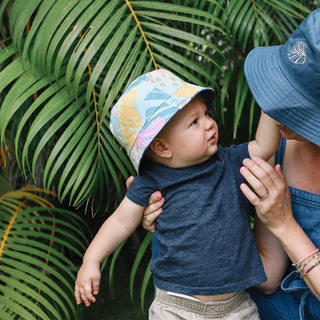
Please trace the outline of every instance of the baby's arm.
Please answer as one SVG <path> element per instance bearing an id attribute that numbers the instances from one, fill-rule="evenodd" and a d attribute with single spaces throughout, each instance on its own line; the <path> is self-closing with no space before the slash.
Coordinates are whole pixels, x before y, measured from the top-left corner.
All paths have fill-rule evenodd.
<path id="1" fill-rule="evenodd" d="M 265 160 L 269 160 L 274 153 L 275 153 L 279 146 L 280 138 L 280 133 L 279 129 L 276 124 L 276 122 L 262 111 L 261 110 L 261 114 L 258 126 L 256 131 L 255 140 L 249 142 L 249 151 L 250 157 L 259 157 Z"/>
<path id="2" fill-rule="evenodd" d="M 144 207 L 136 204 L 126 197 L 125 197 L 115 211 L 103 224 L 87 249 L 85 253 L 81 267 L 78 273 L 75 285 L 75 296 L 77 304 L 79 304 L 83 301 L 86 306 L 90 306 L 91 302 L 95 302 L 94 294 L 98 294 L 101 275 L 100 270 L 100 265 L 104 259 L 110 255 L 122 242 L 128 238 L 140 223 L 143 215 Z"/>

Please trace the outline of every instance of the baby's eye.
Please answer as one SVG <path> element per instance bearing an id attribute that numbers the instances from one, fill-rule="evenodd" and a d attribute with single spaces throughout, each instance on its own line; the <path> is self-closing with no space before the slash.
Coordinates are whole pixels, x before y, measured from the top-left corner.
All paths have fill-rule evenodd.
<path id="1" fill-rule="evenodd" d="M 198 119 L 194 119 L 191 124 L 191 126 L 196 125 L 197 125 L 198 121 Z"/>

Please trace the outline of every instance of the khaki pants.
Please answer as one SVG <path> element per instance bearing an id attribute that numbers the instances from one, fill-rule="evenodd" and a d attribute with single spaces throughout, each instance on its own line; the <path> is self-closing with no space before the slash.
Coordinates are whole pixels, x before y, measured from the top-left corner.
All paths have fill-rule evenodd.
<path id="1" fill-rule="evenodd" d="M 231 298 L 223 301 L 213 302 L 208 302 L 197 300 L 197 301 L 183 297 L 179 297 L 172 295 L 168 295 L 166 291 L 161 290 L 157 288 L 156 291 L 156 297 L 149 310 L 149 320 L 199 320 L 208 319 L 231 320 L 260 320 L 259 315 L 255 303 L 245 291 L 241 291 Z"/>

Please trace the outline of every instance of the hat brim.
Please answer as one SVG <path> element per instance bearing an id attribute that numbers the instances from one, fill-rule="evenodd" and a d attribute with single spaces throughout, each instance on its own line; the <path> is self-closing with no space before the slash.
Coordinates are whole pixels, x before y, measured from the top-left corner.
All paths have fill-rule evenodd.
<path id="1" fill-rule="evenodd" d="M 309 141 L 320 146 L 320 132 L 319 128 L 320 118 L 320 107 L 311 102 L 305 97 L 290 83 L 281 69 L 279 57 L 282 46 L 272 46 L 268 47 L 259 47 L 252 50 L 246 58 L 244 68 L 246 78 L 250 89 L 256 101 L 263 111 L 271 117 Z"/>

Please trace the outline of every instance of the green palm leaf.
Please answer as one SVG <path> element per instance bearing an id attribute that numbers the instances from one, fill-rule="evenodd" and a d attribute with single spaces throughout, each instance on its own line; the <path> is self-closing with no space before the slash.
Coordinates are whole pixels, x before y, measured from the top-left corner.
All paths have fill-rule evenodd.
<path id="1" fill-rule="evenodd" d="M 36 173 L 44 154 L 47 159 L 44 169 L 43 181 L 37 181 L 49 189 L 56 186 L 59 199 L 69 198 L 71 204 L 78 206 L 86 202 L 88 198 L 102 194 L 100 184 L 109 185 L 108 181 L 116 181 L 118 196 L 122 195 L 116 172 L 120 171 L 126 177 L 135 172 L 118 145 L 104 138 L 108 125 L 108 111 L 128 83 L 143 72 L 159 67 L 165 67 L 196 83 L 201 84 L 213 82 L 211 68 L 205 69 L 196 58 L 193 62 L 190 57 L 202 56 L 219 70 L 219 64 L 207 54 L 212 51 L 223 60 L 223 55 L 216 43 L 205 39 L 201 34 L 201 29 L 214 29 L 227 39 L 221 20 L 205 10 L 173 3 L 154 1 L 137 1 L 133 3 L 121 0 L 71 1 L 61 1 L 35 0 L 29 1 L 15 0 L 12 5 L 10 30 L 14 47 L 21 53 L 21 58 L 15 59 L 0 72 L 0 78 L 3 89 L 9 90 L 0 108 L 2 145 L 6 133 L 13 121 L 20 123 L 13 142 L 21 168 L 26 176 L 31 175 L 36 180 Z M 207 6 L 214 4 L 222 8 L 218 1 L 208 1 Z M 31 25 L 26 34 L 25 29 L 29 21 Z M 207 48 L 201 52 L 198 48 Z"/>
<path id="2" fill-rule="evenodd" d="M 1 290 L 3 298 L 0 303 L 0 312 L 6 315 L 3 319 L 11 318 L 18 319 L 76 319 L 78 310 L 73 297 L 74 276 L 75 264 L 62 252 L 68 252 L 80 258 L 87 242 L 85 235 L 87 232 L 84 224 L 78 215 L 63 209 L 53 208 L 49 201 L 37 194 L 41 190 L 30 187 L 25 187 L 20 190 L 4 193 L 0 199 L 0 223 L 2 227 L 0 231 L 0 276 Z"/>
<path id="3" fill-rule="evenodd" d="M 8 91 L 0 109 L 0 133 L 3 146 L 6 133 L 13 121 L 20 123 L 13 142 L 21 168 L 26 176 L 31 175 L 33 179 L 43 157 L 47 158 L 41 183 L 48 189 L 56 188 L 60 199 L 69 198 L 70 204 L 77 206 L 84 204 L 89 198 L 101 196 L 102 184 L 108 187 L 110 181 L 116 181 L 118 197 L 122 195 L 117 171 L 126 177 L 135 172 L 119 147 L 103 137 L 102 132 L 108 130 L 108 112 L 127 84 L 143 72 L 159 67 L 164 67 L 195 83 L 213 86 L 220 92 L 217 79 L 224 78 L 223 65 L 241 63 L 241 57 L 237 52 L 238 43 L 242 51 L 256 42 L 271 44 L 270 29 L 278 40 L 282 40 L 287 32 L 301 16 L 297 10 L 308 11 L 300 4 L 291 5 L 287 2 L 279 4 L 275 2 L 253 6 L 253 2 L 243 1 L 231 1 L 227 4 L 220 1 L 199 1 L 198 7 L 159 1 L 140 1 L 106 0 L 86 1 L 82 0 L 64 1 L 35 0 L 29 1 L 15 0 L 11 9 L 10 30 L 14 47 L 22 56 L 14 60 L 0 72 L 1 88 Z M 235 100 L 235 117 L 234 129 L 236 133 L 246 98 L 245 93 L 240 100 Z M 272 19 L 275 8 L 281 12 L 276 23 Z M 229 89 L 230 72 L 225 84 L 221 83 L 225 92 Z M 208 36 L 213 34 L 223 40 L 220 44 Z M 288 25 L 287 30 L 278 30 L 280 25 Z M 25 29 L 29 21 L 31 25 L 26 34 Z M 237 73 L 240 69 L 234 68 L 232 73 Z M 241 87 L 236 87 L 236 91 L 240 94 Z M 224 110 L 226 105 L 222 98 Z M 114 154 L 118 155 L 115 162 Z"/>
<path id="4" fill-rule="evenodd" d="M 69 203 L 79 207 L 85 203 L 95 212 L 108 210 L 112 205 L 115 197 L 121 197 L 124 179 L 135 172 L 126 155 L 113 138 L 109 129 L 110 109 L 126 86 L 140 74 L 161 67 L 171 70 L 186 80 L 215 88 L 216 117 L 225 131 L 219 140 L 222 144 L 250 138 L 259 113 L 250 94 L 243 75 L 243 60 L 252 47 L 282 44 L 310 10 L 318 6 L 313 1 L 283 0 L 259 1 L 237 0 L 156 1 L 102 0 L 3 0 L 0 4 L 0 21 L 2 37 L 0 45 L 0 164 L 6 171 L 0 178 L 2 196 L 0 200 L 0 234 L 3 238 L 0 257 L 0 291 L 6 293 L 0 303 L 0 319 L 17 319 L 17 314 L 26 319 L 68 319 L 74 317 L 77 311 L 73 303 L 72 283 L 74 264 L 62 254 L 66 250 L 77 257 L 86 241 L 81 234 L 82 224 L 75 215 L 64 210 L 51 208 L 48 202 L 38 195 L 38 191 L 25 188 L 9 193 L 9 182 L 21 183 L 12 174 L 5 157 L 14 149 L 18 164 L 26 179 L 31 178 L 46 189 L 56 191 L 60 200 L 68 199 Z M 130 281 L 131 295 L 135 276 L 148 243 L 146 239 L 134 263 Z M 141 288 L 141 309 L 145 307 L 144 302 L 147 285 L 151 276 L 147 267 Z M 119 251 L 112 259 L 111 276 Z M 23 272 L 28 276 L 21 278 Z"/>

